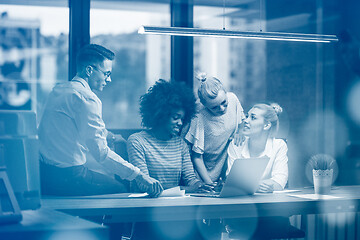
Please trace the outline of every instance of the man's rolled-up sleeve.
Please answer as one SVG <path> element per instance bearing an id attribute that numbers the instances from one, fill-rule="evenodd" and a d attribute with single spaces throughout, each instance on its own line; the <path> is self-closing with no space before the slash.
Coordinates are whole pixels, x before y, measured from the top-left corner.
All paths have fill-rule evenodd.
<path id="1" fill-rule="evenodd" d="M 78 110 L 75 118 L 79 133 L 89 151 L 95 159 L 97 161 L 104 166 L 109 173 L 118 175 L 121 178 L 131 181 L 139 174 L 140 170 L 122 158 L 108 147 L 106 139 L 106 130 L 105 125 L 102 119 L 102 108 L 100 100 L 92 99 L 85 99 L 82 97 L 77 98 Z"/>

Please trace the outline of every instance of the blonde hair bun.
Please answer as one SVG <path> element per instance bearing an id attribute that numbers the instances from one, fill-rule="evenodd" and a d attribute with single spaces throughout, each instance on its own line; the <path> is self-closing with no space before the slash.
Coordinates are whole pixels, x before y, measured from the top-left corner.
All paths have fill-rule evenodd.
<path id="1" fill-rule="evenodd" d="M 195 77 L 197 78 L 195 79 L 197 79 L 201 82 L 205 82 L 207 78 L 207 74 L 204 72 L 198 72 Z"/>
<path id="2" fill-rule="evenodd" d="M 283 110 L 280 106 L 279 104 L 275 103 L 271 103 L 270 105 L 274 110 L 278 117 L 282 112 L 283 112 Z"/>

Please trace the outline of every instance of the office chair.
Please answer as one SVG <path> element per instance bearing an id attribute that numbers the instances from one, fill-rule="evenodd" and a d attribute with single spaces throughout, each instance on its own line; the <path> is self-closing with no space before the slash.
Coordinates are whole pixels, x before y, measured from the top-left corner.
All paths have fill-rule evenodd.
<path id="1" fill-rule="evenodd" d="M 1 163 L 6 167 L 6 171 L 18 202 L 20 206 L 21 210 L 32 209 L 36 209 L 40 207 L 40 184 L 38 150 L 38 143 L 36 123 L 36 116 L 34 112 L 26 111 L 0 110 L 0 146 L 2 149 Z"/>

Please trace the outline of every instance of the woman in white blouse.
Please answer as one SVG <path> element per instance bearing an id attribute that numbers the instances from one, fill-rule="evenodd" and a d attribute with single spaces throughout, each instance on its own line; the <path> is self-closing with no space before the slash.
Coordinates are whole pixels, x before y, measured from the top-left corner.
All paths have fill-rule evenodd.
<path id="1" fill-rule="evenodd" d="M 282 112 L 282 108 L 277 104 L 274 103 L 270 104 L 256 104 L 250 110 L 244 122 L 242 132 L 246 139 L 239 147 L 231 143 L 228 149 L 228 172 L 231 167 L 235 159 L 239 158 L 262 157 L 266 156 L 270 158 L 266 167 L 259 185 L 258 192 L 266 193 L 272 192 L 275 190 L 283 190 L 288 180 L 288 168 L 287 145 L 284 140 L 275 138 L 277 132 L 279 127 L 279 116 Z M 249 239 L 273 239 L 299 237 L 304 237 L 305 233 L 291 225 L 287 216 L 276 216 L 272 217 L 247 218 L 226 220 L 226 228 L 230 231 L 229 238 L 237 238 L 241 235 L 241 239 Z"/>
<path id="2" fill-rule="evenodd" d="M 227 173 L 229 172 L 234 160 L 240 158 L 261 157 L 266 156 L 270 159 L 263 174 L 262 179 L 259 185 L 258 192 L 271 192 L 275 190 L 283 190 L 288 180 L 288 168 L 287 145 L 285 141 L 274 137 L 278 130 L 279 126 L 279 116 L 282 112 L 282 108 L 276 103 L 270 104 L 255 104 L 249 111 L 244 123 L 242 131 L 243 135 L 246 137 L 244 142 L 241 145 L 237 146 L 233 143 L 230 144 L 228 151 L 228 166 Z"/>

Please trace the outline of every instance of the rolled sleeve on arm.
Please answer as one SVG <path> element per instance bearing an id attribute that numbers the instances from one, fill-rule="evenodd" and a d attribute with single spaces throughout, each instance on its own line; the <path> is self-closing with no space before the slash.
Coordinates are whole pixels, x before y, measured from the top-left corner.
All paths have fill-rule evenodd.
<path id="1" fill-rule="evenodd" d="M 106 135 L 107 132 L 103 121 L 101 115 L 102 115 L 101 110 L 102 107 L 99 99 L 86 99 L 83 97 L 77 99 L 79 113 L 76 116 L 77 127 L 78 127 L 80 134 L 87 148 L 96 161 L 103 165 L 109 173 L 118 175 L 120 178 L 132 181 L 138 174 L 140 170 L 136 167 L 126 161 L 114 152 L 107 146 Z"/>
<path id="2" fill-rule="evenodd" d="M 106 158 L 103 162 L 102 164 L 107 168 L 113 170 L 113 173 L 120 176 L 123 179 L 130 181 L 134 180 L 138 175 L 140 173 L 140 169 L 136 167 L 130 163 L 121 158 L 120 156 L 108 148 L 108 153 Z"/>
<path id="3" fill-rule="evenodd" d="M 284 189 L 288 180 L 288 160 L 287 153 L 288 149 L 286 144 L 284 141 L 279 148 L 279 150 L 277 151 L 271 176 L 271 179 L 281 185 L 283 189 Z"/>

